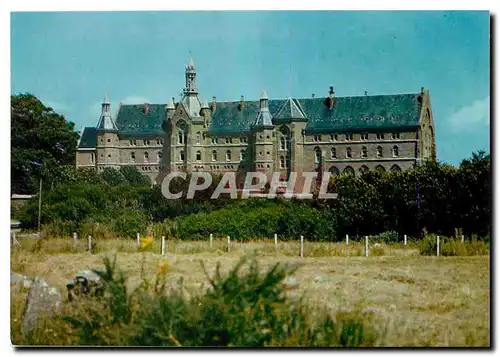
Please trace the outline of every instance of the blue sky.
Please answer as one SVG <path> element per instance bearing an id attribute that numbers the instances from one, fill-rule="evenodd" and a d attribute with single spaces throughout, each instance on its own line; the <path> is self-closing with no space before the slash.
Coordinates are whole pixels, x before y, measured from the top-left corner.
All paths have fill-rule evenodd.
<path id="1" fill-rule="evenodd" d="M 334 85 L 337 96 L 380 94 L 418 92 L 423 85 L 430 90 L 437 137 L 438 159 L 455 165 L 478 149 L 490 150 L 490 97 L 489 12 L 290 12 L 250 12 L 101 12 L 11 13 L 11 93 L 30 92 L 75 123 L 78 129 L 96 124 L 103 95 L 107 91 L 115 111 L 119 103 L 166 103 L 171 96 L 177 97 L 184 86 L 184 68 L 191 50 L 198 70 L 197 84 L 202 99 L 238 100 L 242 94 L 249 99 L 258 99 L 264 87 L 271 98 L 294 97 L 326 96 L 330 85 Z"/>

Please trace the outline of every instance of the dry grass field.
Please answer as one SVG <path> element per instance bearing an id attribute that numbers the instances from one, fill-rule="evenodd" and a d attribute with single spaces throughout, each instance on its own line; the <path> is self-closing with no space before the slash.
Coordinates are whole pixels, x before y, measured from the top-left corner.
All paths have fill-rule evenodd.
<path id="1" fill-rule="evenodd" d="M 280 243 L 277 252 L 272 240 L 264 240 L 232 244 L 231 251 L 227 253 L 227 241 L 218 238 L 211 249 L 207 242 L 172 241 L 167 244 L 167 258 L 169 262 L 169 284 L 176 284 L 181 277 L 188 292 L 195 293 L 207 285 L 207 280 L 199 261 L 203 261 L 208 271 L 212 273 L 219 261 L 223 272 L 228 271 L 243 255 L 254 253 L 263 268 L 278 262 L 296 263 L 300 266 L 294 277 L 297 284 L 296 296 L 304 296 L 309 305 L 334 311 L 357 311 L 375 316 L 382 339 L 379 343 L 386 346 L 490 346 L 490 256 L 456 257 L 438 257 L 420 256 L 417 249 L 411 245 L 405 248 L 400 245 L 381 245 L 371 250 L 368 258 L 364 257 L 364 244 L 353 242 L 350 246 L 348 255 L 345 244 L 335 243 L 305 243 L 305 258 L 299 258 L 299 242 Z M 34 240 L 20 239 L 21 247 L 11 248 L 11 271 L 32 277 L 38 276 L 64 291 L 66 282 L 78 271 L 91 268 L 103 268 L 103 256 L 116 254 L 119 268 L 126 273 L 128 286 L 137 286 L 143 278 L 153 277 L 161 260 L 159 242 L 155 241 L 151 248 L 138 252 L 134 241 L 114 240 L 96 242 L 94 255 L 84 251 L 85 241 L 75 250 L 71 239 Z M 19 313 L 13 310 L 13 319 Z"/>

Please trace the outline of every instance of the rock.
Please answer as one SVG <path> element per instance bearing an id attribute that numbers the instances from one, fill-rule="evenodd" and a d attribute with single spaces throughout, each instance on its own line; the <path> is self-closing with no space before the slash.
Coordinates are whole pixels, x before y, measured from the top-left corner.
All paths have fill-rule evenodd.
<path id="1" fill-rule="evenodd" d="M 26 297 L 24 319 L 23 317 L 22 330 L 23 334 L 28 334 L 36 328 L 39 318 L 43 316 L 49 317 L 53 316 L 54 311 L 58 311 L 60 306 L 61 296 L 57 288 L 51 287 L 44 281 L 37 277 L 33 283 Z"/>
<path id="2" fill-rule="evenodd" d="M 68 300 L 71 301 L 77 296 L 84 295 L 99 296 L 103 294 L 104 290 L 104 286 L 102 280 L 100 276 L 94 272 L 90 270 L 85 270 L 77 273 L 74 278 L 69 281 L 66 285 L 68 293 Z"/>

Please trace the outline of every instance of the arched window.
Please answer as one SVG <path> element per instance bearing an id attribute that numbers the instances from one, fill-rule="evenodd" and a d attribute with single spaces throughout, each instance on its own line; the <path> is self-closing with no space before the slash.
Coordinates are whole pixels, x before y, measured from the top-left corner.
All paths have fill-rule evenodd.
<path id="1" fill-rule="evenodd" d="M 402 170 L 399 166 L 395 164 L 395 165 L 392 166 L 390 170 L 392 172 L 402 172 Z"/>
<path id="2" fill-rule="evenodd" d="M 281 136 L 280 139 L 280 150 L 286 150 L 286 138 L 283 136 Z"/>
<path id="3" fill-rule="evenodd" d="M 280 168 L 283 168 L 281 169 L 285 168 L 285 158 L 286 157 L 282 156 L 280 158 Z"/>
<path id="4" fill-rule="evenodd" d="M 337 167 L 333 166 L 332 166 L 329 171 L 330 171 L 331 175 L 333 176 L 337 176 L 339 173 L 339 171 Z"/>
<path id="5" fill-rule="evenodd" d="M 246 152 L 245 150 L 241 150 L 240 153 L 240 161 L 244 161 L 246 158 Z"/>
<path id="6" fill-rule="evenodd" d="M 369 168 L 365 165 L 362 165 L 359 170 L 361 172 L 359 173 L 364 173 L 369 172 Z"/>
<path id="7" fill-rule="evenodd" d="M 149 154 L 150 153 L 146 152 L 144 154 L 144 161 L 147 162 L 149 161 Z"/>
<path id="8" fill-rule="evenodd" d="M 343 172 L 346 174 L 353 176 L 355 176 L 355 172 L 353 168 L 351 166 L 347 166 L 344 170 Z"/>
<path id="9" fill-rule="evenodd" d="M 201 161 L 201 151 L 198 150 L 196 153 L 196 159 L 197 161 Z"/>
<path id="10" fill-rule="evenodd" d="M 217 161 L 217 152 L 218 151 L 214 150 L 212 152 L 212 161 Z"/>
<path id="11" fill-rule="evenodd" d="M 399 157 L 399 151 L 398 146 L 393 146 L 392 153 L 393 157 Z"/>
<path id="12" fill-rule="evenodd" d="M 378 165 L 375 167 L 375 171 L 380 172 L 384 172 L 386 171 L 384 167 L 382 165 Z"/>
<path id="13" fill-rule="evenodd" d="M 202 133 L 198 132 L 196 134 L 196 143 L 197 145 L 201 144 L 201 134 Z"/>
<path id="14" fill-rule="evenodd" d="M 228 150 L 226 152 L 226 161 L 231 161 L 231 152 L 232 151 Z"/>
<path id="15" fill-rule="evenodd" d="M 346 158 L 351 158 L 352 156 L 352 149 L 349 147 L 347 147 L 346 150 Z"/>
<path id="16" fill-rule="evenodd" d="M 162 152 L 161 151 L 157 153 L 157 157 L 158 161 L 161 161 L 162 157 Z"/>
<path id="17" fill-rule="evenodd" d="M 184 162 L 185 160 L 185 155 L 183 150 L 181 150 L 180 153 L 179 158 L 181 162 Z"/>
<path id="18" fill-rule="evenodd" d="M 367 156 L 367 152 L 368 153 L 367 147 L 363 146 L 362 148 L 362 152 L 361 156 L 364 158 L 368 157 Z"/>
<path id="19" fill-rule="evenodd" d="M 331 151 L 331 159 L 336 159 L 337 155 L 336 154 L 336 148 L 332 148 Z"/>
<path id="20" fill-rule="evenodd" d="M 95 163 L 95 153 L 91 153 L 90 155 L 91 163 Z"/>
<path id="21" fill-rule="evenodd" d="M 378 146 L 377 149 L 377 157 L 383 157 L 383 150 L 382 146 Z"/>
<path id="22" fill-rule="evenodd" d="M 178 139 L 177 137 L 178 144 L 182 145 L 186 143 L 186 124 L 182 121 L 177 124 L 178 128 Z"/>
<path id="23" fill-rule="evenodd" d="M 319 147 L 316 147 L 315 150 L 315 162 L 316 164 L 320 164 L 321 162 L 321 151 Z"/>
<path id="24" fill-rule="evenodd" d="M 135 161 L 136 156 L 135 158 L 135 152 L 131 152 L 130 155 L 130 157 L 131 161 Z"/>

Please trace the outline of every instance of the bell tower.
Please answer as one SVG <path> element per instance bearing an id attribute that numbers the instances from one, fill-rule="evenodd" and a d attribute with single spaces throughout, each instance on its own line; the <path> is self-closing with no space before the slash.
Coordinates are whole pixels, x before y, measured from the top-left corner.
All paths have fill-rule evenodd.
<path id="1" fill-rule="evenodd" d="M 198 91 L 196 87 L 196 70 L 194 62 L 191 53 L 190 53 L 188 65 L 186 66 L 185 77 L 186 85 L 184 91 L 185 95 L 197 95 Z"/>

